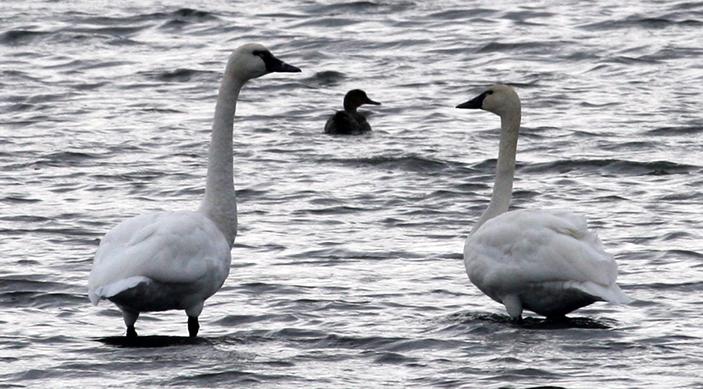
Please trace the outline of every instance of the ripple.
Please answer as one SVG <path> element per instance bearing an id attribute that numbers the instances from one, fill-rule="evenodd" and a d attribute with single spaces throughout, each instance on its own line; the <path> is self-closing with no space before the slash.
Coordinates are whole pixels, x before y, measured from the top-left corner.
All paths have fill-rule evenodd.
<path id="1" fill-rule="evenodd" d="M 417 155 L 393 156 L 380 155 L 380 156 L 356 158 L 335 158 L 320 160 L 320 162 L 339 164 L 350 166 L 368 166 L 386 170 L 399 170 L 413 172 L 423 172 L 432 173 L 445 171 L 468 170 L 463 164 L 455 162 L 436 159 Z"/>
<path id="2" fill-rule="evenodd" d="M 10 30 L 3 32 L 0 36 L 0 44 L 8 45 L 12 46 L 21 45 L 26 45 L 31 43 L 36 40 L 47 36 L 53 33 L 52 32 L 46 31 L 39 31 L 31 30 L 17 29 L 15 30 Z"/>
<path id="3" fill-rule="evenodd" d="M 78 306 L 85 305 L 87 300 L 87 295 L 77 295 L 69 293 L 62 293 L 58 292 L 54 293 L 27 291 L 13 291 L 9 292 L 4 292 L 0 293 L 0 306 L 8 308 L 13 307 L 28 307 L 44 309 L 61 307 L 74 305 Z"/>
<path id="4" fill-rule="evenodd" d="M 598 22 L 582 25 L 581 28 L 592 30 L 599 30 L 620 29 L 636 27 L 646 29 L 662 29 L 672 27 L 697 27 L 703 25 L 703 21 L 693 19 L 675 20 L 664 17 L 644 17 L 637 15 L 633 15 L 623 19 Z"/>
<path id="5" fill-rule="evenodd" d="M 657 161 L 645 162 L 611 159 L 574 159 L 570 160 L 563 160 L 551 162 L 530 164 L 520 170 L 530 173 L 538 173 L 553 172 L 564 173 L 576 170 L 593 172 L 597 171 L 615 174 L 624 174 L 637 176 L 644 175 L 657 175 L 684 174 L 701 169 L 696 166 L 667 161 Z"/>
<path id="6" fill-rule="evenodd" d="M 182 68 L 169 71 L 159 71 L 141 72 L 146 78 L 168 82 L 189 82 L 199 80 L 210 80 L 216 76 L 217 72 L 193 70 L 193 69 Z"/>
<path id="7" fill-rule="evenodd" d="M 308 79 L 308 82 L 312 83 L 318 86 L 337 86 L 346 78 L 345 74 L 337 71 L 321 71 L 316 73 Z"/>
<path id="8" fill-rule="evenodd" d="M 301 380 L 301 377 L 285 374 L 269 374 L 244 371 L 239 371 L 232 369 L 227 369 L 227 371 L 208 373 L 204 373 L 194 374 L 173 379 L 167 382 L 170 385 L 190 385 L 195 384 L 208 386 L 220 384 L 228 385 L 258 385 L 270 382 L 284 381 L 289 383 Z"/>
<path id="9" fill-rule="evenodd" d="M 664 127 L 661 127 L 647 131 L 647 134 L 659 136 L 674 136 L 691 135 L 695 135 L 703 133 L 703 126 L 697 125 L 693 125 L 691 126 L 680 126 L 672 127 L 668 126 Z"/>

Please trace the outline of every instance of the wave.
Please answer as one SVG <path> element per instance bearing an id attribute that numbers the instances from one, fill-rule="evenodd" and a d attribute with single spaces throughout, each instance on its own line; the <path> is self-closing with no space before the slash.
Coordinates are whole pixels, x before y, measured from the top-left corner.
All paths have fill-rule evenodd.
<path id="1" fill-rule="evenodd" d="M 646 133 L 650 135 L 665 136 L 697 135 L 703 133 L 703 126 L 699 125 L 692 125 L 690 126 L 669 126 L 661 127 L 647 131 Z"/>
<path id="2" fill-rule="evenodd" d="M 185 25 L 200 23 L 206 21 L 218 20 L 217 16 L 209 12 L 190 8 L 182 8 L 174 11 L 132 15 L 121 17 L 109 17 L 105 16 L 95 17 L 80 13 L 70 13 L 68 14 L 74 21 L 67 27 L 49 31 L 41 31 L 25 29 L 15 29 L 6 31 L 0 34 L 0 44 L 15 46 L 31 44 L 38 39 L 49 37 L 59 43 L 70 42 L 75 42 L 94 39 L 103 40 L 107 37 L 111 39 L 116 37 L 126 38 L 153 27 L 156 23 L 161 22 L 160 28 L 181 28 Z M 121 40 L 109 43 L 125 44 L 125 42 Z M 134 40 L 131 44 L 138 44 Z"/>
<path id="3" fill-rule="evenodd" d="M 180 29 L 188 25 L 197 24 L 207 21 L 217 20 L 219 18 L 210 12 L 187 8 L 183 8 L 165 15 L 166 21 L 159 27 L 163 29 Z"/>
<path id="4" fill-rule="evenodd" d="M 618 29 L 622 29 L 636 27 L 650 29 L 662 29 L 674 26 L 681 27 L 699 27 L 703 25 L 703 21 L 692 19 L 674 20 L 675 15 L 657 17 L 645 17 L 637 15 L 633 15 L 626 18 L 618 20 L 610 20 L 582 25 L 578 27 L 583 28 L 583 29 L 601 31 L 599 30 Z"/>
<path id="5" fill-rule="evenodd" d="M 703 290 L 703 281 L 690 281 L 692 282 L 670 283 L 665 283 L 661 282 L 653 283 L 646 284 L 647 289 L 662 290 L 667 290 L 669 291 L 674 290 L 682 292 L 688 292 L 697 293 Z"/>
<path id="6" fill-rule="evenodd" d="M 306 80 L 309 83 L 311 83 L 321 87 L 324 86 L 326 87 L 339 85 L 346 77 L 346 74 L 336 71 L 320 71 L 322 72 L 317 72 Z M 340 99 L 341 102 L 341 96 Z"/>
<path id="7" fill-rule="evenodd" d="M 555 47 L 559 47 L 563 45 L 568 46 L 566 42 L 560 41 L 533 41 L 531 42 L 501 43 L 502 42 L 491 42 L 484 45 L 478 49 L 478 53 L 503 52 L 524 52 L 529 51 L 548 52 L 552 51 L 551 49 Z"/>
<path id="8" fill-rule="evenodd" d="M 521 170 L 524 172 L 535 173 L 555 172 L 560 173 L 564 173 L 576 170 L 583 171 L 598 171 L 616 174 L 622 174 L 639 176 L 642 175 L 656 175 L 685 174 L 690 172 L 700 170 L 699 166 L 685 164 L 668 161 L 655 161 L 645 162 L 614 159 L 575 159 L 571 160 L 563 160 L 525 165 Z"/>
<path id="9" fill-rule="evenodd" d="M 9 30 L 1 34 L 0 35 L 0 44 L 11 45 L 11 46 L 18 45 L 23 45 L 28 44 L 32 42 L 36 39 L 52 34 L 52 32 L 48 31 L 38 31 L 19 29 L 14 30 Z"/>
<path id="10" fill-rule="evenodd" d="M 371 167 L 388 170 L 397 170 L 413 172 L 430 173 L 446 171 L 460 171 L 473 170 L 466 167 L 463 163 L 426 157 L 412 154 L 398 157 L 385 155 L 359 158 L 340 158 L 322 159 L 318 162 L 339 164 L 351 166 L 366 167 Z"/>
<path id="11" fill-rule="evenodd" d="M 495 15 L 497 11 L 491 9 L 481 8 L 472 8 L 470 9 L 456 9 L 446 10 L 434 13 L 428 15 L 428 19 L 435 20 L 463 20 L 479 18 L 485 18 L 489 16 Z"/>
<path id="12" fill-rule="evenodd" d="M 178 68 L 178 69 L 167 71 L 150 71 L 140 72 L 139 74 L 150 79 L 167 82 L 188 82 L 194 80 L 207 80 L 209 81 L 216 77 L 219 73 L 212 71 L 207 71 L 184 68 Z"/>
<path id="13" fill-rule="evenodd" d="M 15 308 L 24 307 L 40 308 L 40 309 L 61 307 L 74 306 L 80 306 L 86 304 L 88 301 L 87 295 L 79 295 L 71 293 L 55 292 L 23 291 L 12 291 L 0 293 L 0 306 Z"/>
<path id="14" fill-rule="evenodd" d="M 308 381 L 305 378 L 293 375 L 285 374 L 261 373 L 257 373 L 245 371 L 241 371 L 231 367 L 221 367 L 225 371 L 197 373 L 191 375 L 183 374 L 167 382 L 167 386 L 181 386 L 210 387 L 214 386 L 235 387 L 243 386 L 248 387 L 256 385 L 260 385 L 267 382 L 273 382 L 282 381 L 288 383 L 281 387 L 307 387 L 303 384 L 299 386 L 291 383 Z"/>
<path id="15" fill-rule="evenodd" d="M 112 16 L 93 16 L 85 17 L 85 14 L 77 13 L 74 16 L 78 21 L 89 24 L 111 26 L 122 26 L 128 24 L 155 21 L 174 21 L 178 20 L 186 22 L 194 22 L 206 20 L 214 20 L 219 18 L 214 13 L 190 8 L 181 8 L 176 10 L 168 12 L 157 12 L 114 17 Z"/>
<path id="16" fill-rule="evenodd" d="M 384 2 L 376 1 L 355 1 L 351 2 L 342 2 L 329 4 L 315 5 L 308 6 L 304 8 L 307 15 L 320 15 L 359 14 L 390 15 L 407 9 L 415 6 L 415 2 L 403 1 Z"/>
<path id="17" fill-rule="evenodd" d="M 236 327 L 245 324 L 265 321 L 266 322 L 294 322 L 299 319 L 293 314 L 283 314 L 275 313 L 273 314 L 251 315 L 228 315 L 222 318 L 212 322 L 212 323 L 228 327 Z"/>

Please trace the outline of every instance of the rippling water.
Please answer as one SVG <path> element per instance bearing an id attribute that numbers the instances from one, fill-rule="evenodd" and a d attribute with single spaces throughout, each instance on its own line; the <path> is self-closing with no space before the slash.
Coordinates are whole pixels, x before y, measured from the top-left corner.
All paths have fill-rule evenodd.
<path id="1" fill-rule="evenodd" d="M 703 2 L 564 2 L 560 5 L 519 6 L 486 1 L 362 1 L 345 4 L 328 2 L 190 1 L 185 9 L 160 1 L 133 1 L 114 8 L 107 3 L 9 0 L 0 10 L 0 386 L 54 386 L 147 385 L 300 387 L 522 387 L 552 385 L 574 388 L 703 387 L 703 238 L 700 223 L 702 191 Z M 208 300 L 201 319 L 201 339 L 187 342 L 184 312 L 144 314 L 137 324 L 141 335 L 158 335 L 138 348 L 125 347 L 113 337 L 125 332 L 120 314 L 111 304 L 89 305 L 86 291 L 87 277 L 100 236 L 120 220 L 147 210 L 194 209 L 203 193 L 207 142 L 219 79 L 230 50 L 252 40 L 266 44 L 279 57 L 304 69 L 302 74 L 270 75 L 250 83 L 242 93 L 235 126 L 235 180 L 238 191 L 240 222 L 231 275 L 220 292 Z M 514 207 L 566 207 L 586 215 L 620 266 L 619 285 L 637 301 L 626 308 L 598 303 L 576 312 L 570 325 L 554 326 L 535 318 L 522 327 L 510 324 L 503 309 L 470 285 L 461 260 L 462 242 L 488 200 L 497 150 L 497 117 L 452 108 L 495 80 L 515 84 L 524 102 Z M 344 138 L 322 135 L 325 120 L 352 88 L 362 88 L 384 105 L 373 108 L 371 136 Z"/>

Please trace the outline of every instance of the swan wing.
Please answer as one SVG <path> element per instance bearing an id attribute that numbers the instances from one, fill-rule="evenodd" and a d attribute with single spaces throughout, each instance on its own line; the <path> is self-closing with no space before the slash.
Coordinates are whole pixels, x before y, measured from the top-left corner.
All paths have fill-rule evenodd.
<path id="1" fill-rule="evenodd" d="M 617 266 L 614 260 L 604 249 L 597 235 L 587 229 L 586 219 L 566 211 L 520 210 L 505 213 L 488 221 L 467 239 L 464 253 L 467 272 L 472 282 L 491 296 L 517 291 L 527 285 L 552 282 L 566 282 L 587 292 L 608 300 L 613 300 L 601 292 L 612 287 L 616 288 Z"/>
<path id="2" fill-rule="evenodd" d="M 162 283 L 192 283 L 207 277 L 221 283 L 212 290 L 217 290 L 228 274 L 231 261 L 230 247 L 225 238 L 213 222 L 204 215 L 197 212 L 162 212 L 145 214 L 125 220 L 105 235 L 96 253 L 92 270 L 89 279 L 90 297 L 94 304 L 101 298 L 106 298 L 133 287 L 142 282 L 154 281 Z"/>

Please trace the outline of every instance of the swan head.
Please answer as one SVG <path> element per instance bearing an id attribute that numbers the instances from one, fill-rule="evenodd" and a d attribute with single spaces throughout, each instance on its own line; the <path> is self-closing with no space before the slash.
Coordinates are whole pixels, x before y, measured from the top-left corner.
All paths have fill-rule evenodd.
<path id="1" fill-rule="evenodd" d="M 276 72 L 302 72 L 299 68 L 288 64 L 275 57 L 266 47 L 260 44 L 245 44 L 234 50 L 234 52 L 230 55 L 227 67 L 226 73 L 235 78 L 244 81 L 262 76 L 269 73 Z"/>
<path id="2" fill-rule="evenodd" d="M 366 104 L 381 105 L 381 103 L 372 100 L 367 96 L 366 92 L 360 89 L 354 89 L 347 92 L 344 99 L 344 107 L 346 111 L 350 111 L 354 112 L 359 106 Z"/>
<path id="3" fill-rule="evenodd" d="M 467 109 L 482 109 L 496 114 L 502 116 L 515 113 L 520 111 L 520 101 L 519 97 L 513 88 L 507 85 L 499 84 L 495 84 L 486 89 L 482 93 L 470 100 L 456 106 L 456 108 Z"/>

